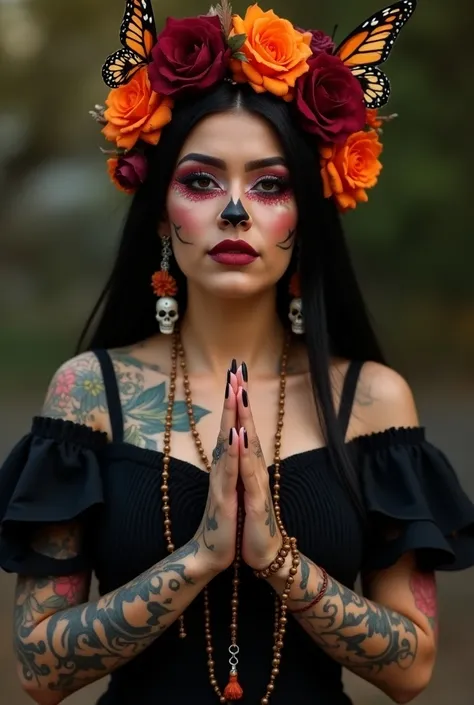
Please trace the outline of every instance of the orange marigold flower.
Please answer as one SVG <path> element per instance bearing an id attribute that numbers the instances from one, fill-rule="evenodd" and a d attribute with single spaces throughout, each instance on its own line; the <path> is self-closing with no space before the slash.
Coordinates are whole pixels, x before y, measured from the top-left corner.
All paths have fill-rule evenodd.
<path id="1" fill-rule="evenodd" d="M 171 119 L 172 100 L 167 97 L 162 97 L 152 90 L 149 82 L 147 66 L 144 66 L 135 73 L 129 83 L 111 90 L 106 101 L 107 108 L 103 114 L 107 122 L 102 131 L 107 140 L 115 142 L 117 147 L 129 150 L 134 147 L 138 139 L 153 145 L 157 144 L 160 138 L 162 129 Z"/>
<path id="2" fill-rule="evenodd" d="M 371 128 L 375 129 L 379 129 L 382 125 L 383 121 L 378 115 L 378 109 L 366 109 L 366 124 Z"/>
<path id="3" fill-rule="evenodd" d="M 155 295 L 159 297 L 172 296 L 176 295 L 178 288 L 175 280 L 167 271 L 161 270 L 154 273 L 152 277 L 152 287 Z"/>
<path id="4" fill-rule="evenodd" d="M 343 212 L 355 208 L 357 203 L 369 200 L 365 189 L 372 188 L 377 182 L 382 166 L 379 157 L 382 151 L 382 145 L 375 130 L 357 132 L 351 135 L 344 144 L 339 146 L 335 145 L 323 146 L 320 151 L 321 159 L 321 172 L 324 188 L 324 197 L 335 196 L 339 209 Z"/>
<path id="5" fill-rule="evenodd" d="M 309 44 L 311 40 L 311 34 L 299 32 L 288 20 L 278 17 L 272 10 L 263 11 L 256 3 L 248 8 L 244 18 L 234 14 L 233 21 L 233 35 L 245 34 L 247 38 L 240 51 L 246 55 L 247 63 L 233 58 L 231 64 L 234 80 L 239 83 L 249 82 L 256 92 L 268 91 L 289 101 L 292 97 L 290 89 L 294 87 L 296 79 L 309 70 L 307 60 L 312 54 Z"/>
<path id="6" fill-rule="evenodd" d="M 301 289 L 299 273 L 295 272 L 291 277 L 289 287 L 289 291 L 292 296 L 296 298 L 301 298 Z"/>

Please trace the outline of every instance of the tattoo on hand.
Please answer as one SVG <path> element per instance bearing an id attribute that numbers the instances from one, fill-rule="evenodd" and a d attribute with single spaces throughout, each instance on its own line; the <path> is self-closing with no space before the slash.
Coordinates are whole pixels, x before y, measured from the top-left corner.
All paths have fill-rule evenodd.
<path id="1" fill-rule="evenodd" d="M 267 515 L 265 525 L 269 527 L 270 536 L 273 538 L 276 534 L 276 521 L 274 509 L 273 501 L 270 490 L 265 501 L 265 511 Z"/>
<path id="2" fill-rule="evenodd" d="M 259 459 L 263 458 L 263 453 L 259 439 L 256 437 L 249 442 L 252 447 L 255 457 Z"/>
<path id="3" fill-rule="evenodd" d="M 224 434 L 219 433 L 216 445 L 212 452 L 212 462 L 214 466 L 218 463 L 223 456 L 227 450 L 228 438 L 223 435 Z"/>
<path id="4" fill-rule="evenodd" d="M 201 528 L 196 538 L 197 541 L 202 537 L 204 545 L 209 551 L 215 551 L 215 545 L 209 542 L 208 533 L 213 531 L 217 531 L 219 527 L 216 515 L 218 510 L 214 509 L 213 513 L 211 513 L 211 501 L 209 496 L 208 498 Z"/>

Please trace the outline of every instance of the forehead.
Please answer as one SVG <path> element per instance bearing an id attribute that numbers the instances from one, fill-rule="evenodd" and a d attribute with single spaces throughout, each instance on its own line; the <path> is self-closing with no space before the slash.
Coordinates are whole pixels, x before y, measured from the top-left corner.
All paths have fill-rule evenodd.
<path id="1" fill-rule="evenodd" d="M 281 145 L 273 129 L 262 117 L 240 110 L 212 115 L 201 120 L 188 136 L 179 155 L 179 159 L 189 152 L 196 152 L 203 153 L 220 158 L 227 162 L 236 164 L 271 156 L 284 156 Z"/>

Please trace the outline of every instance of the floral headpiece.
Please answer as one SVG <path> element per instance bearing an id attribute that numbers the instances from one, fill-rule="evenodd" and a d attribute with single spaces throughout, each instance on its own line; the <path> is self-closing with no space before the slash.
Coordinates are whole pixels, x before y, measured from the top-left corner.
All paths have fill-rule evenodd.
<path id="1" fill-rule="evenodd" d="M 206 15 L 181 19 L 168 18 L 164 29 L 157 36 L 151 0 L 127 0 L 120 33 L 122 48 L 107 58 L 102 70 L 103 81 L 111 88 L 105 107 L 97 106 L 91 114 L 103 127 L 104 137 L 115 144 L 115 149 L 103 152 L 113 155 L 108 160 L 108 169 L 113 182 L 122 190 L 132 194 L 145 178 L 147 170 L 145 146 L 158 144 L 162 130 L 171 119 L 175 102 L 210 89 L 225 79 L 237 84 L 248 83 L 258 94 L 267 91 L 294 105 L 296 118 L 302 129 L 318 138 L 325 197 L 333 197 L 342 212 L 368 200 L 366 190 L 376 185 L 382 166 L 379 159 L 382 149 L 380 138 L 382 123 L 395 116 L 380 117 L 377 110 L 386 103 L 390 94 L 390 83 L 379 67 L 389 56 L 396 38 L 416 7 L 416 0 L 401 0 L 375 14 L 359 26 L 336 48 L 333 39 L 320 30 L 304 30 L 277 16 L 272 10 L 264 11 L 256 4 L 249 7 L 243 18 L 233 13 L 228 0 L 223 0 Z"/>

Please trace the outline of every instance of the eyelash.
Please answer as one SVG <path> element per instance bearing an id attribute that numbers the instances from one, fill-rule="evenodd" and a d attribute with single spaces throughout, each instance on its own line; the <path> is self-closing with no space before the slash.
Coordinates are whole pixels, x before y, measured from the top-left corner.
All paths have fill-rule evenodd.
<path id="1" fill-rule="evenodd" d="M 264 200 L 271 200 L 280 199 L 291 190 L 287 178 L 274 175 L 267 175 L 256 181 L 252 188 L 255 189 L 258 185 L 269 182 L 280 187 L 278 191 L 264 191 L 248 192 L 248 197 Z M 217 189 L 208 187 L 200 188 L 192 185 L 196 180 L 205 179 L 217 183 L 215 177 L 206 172 L 201 171 L 190 173 L 177 179 L 177 185 L 183 187 L 189 192 L 193 194 L 198 194 L 202 197 L 207 195 L 209 197 L 217 195 Z"/>

